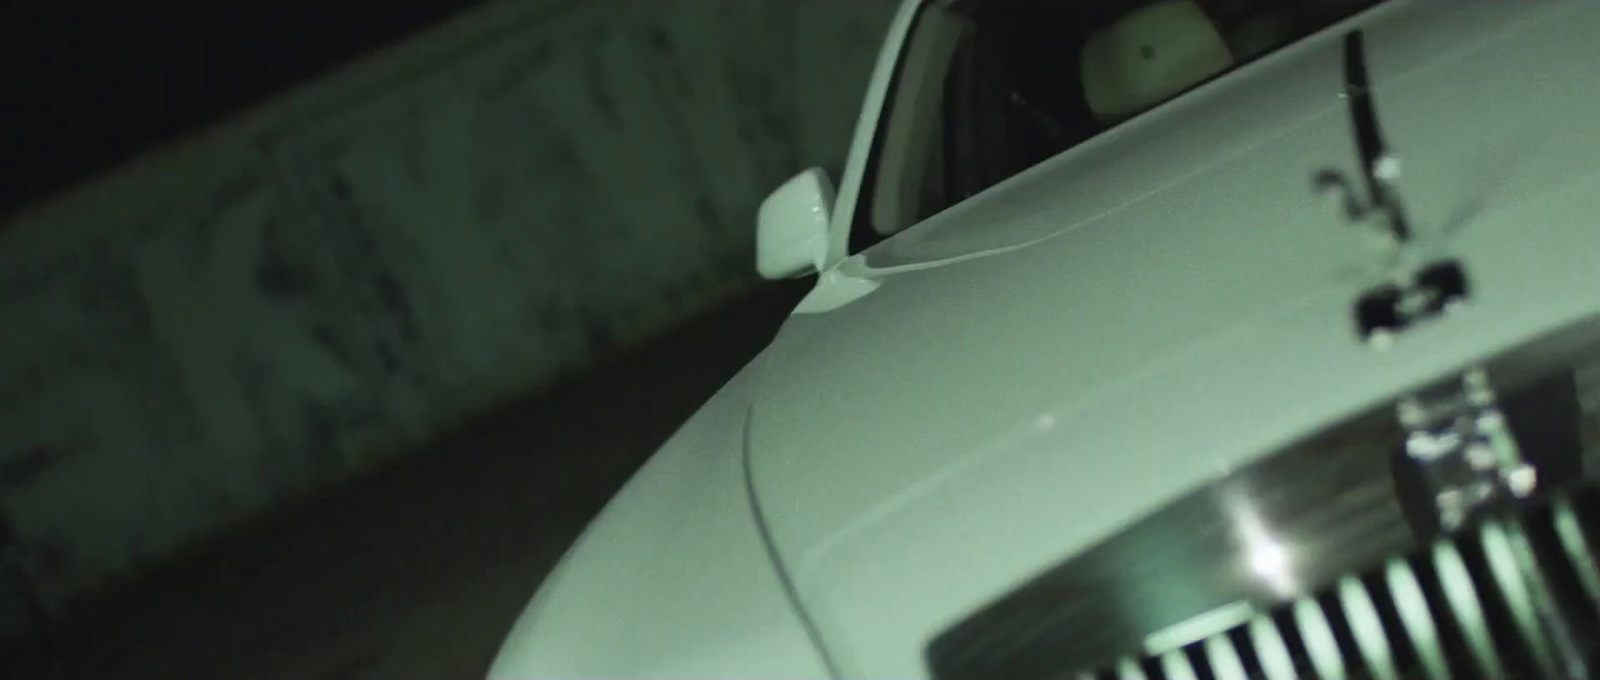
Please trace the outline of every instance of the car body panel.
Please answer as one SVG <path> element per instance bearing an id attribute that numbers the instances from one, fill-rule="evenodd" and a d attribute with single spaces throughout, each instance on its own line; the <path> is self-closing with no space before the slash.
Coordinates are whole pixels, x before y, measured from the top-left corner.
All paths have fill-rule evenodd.
<path id="1" fill-rule="evenodd" d="M 923 672 L 921 649 L 941 628 L 1033 574 L 1103 538 L 1167 500 L 1375 402 L 1596 311 L 1596 301 L 1572 293 L 1600 289 L 1600 191 L 1600 133 L 1592 121 L 1600 90 L 1580 87 L 1593 73 L 1587 36 L 1600 34 L 1600 11 L 1579 5 L 1395 3 L 1347 23 L 1366 31 L 1380 120 L 1406 165 L 1402 186 L 1428 256 L 1453 255 L 1463 261 L 1479 293 L 1462 314 L 1415 329 L 1386 352 L 1361 343 L 1352 328 L 1351 303 L 1376 277 L 1362 271 L 1376 259 L 1338 212 L 1311 192 L 1311 176 L 1321 168 L 1353 169 L 1355 153 L 1342 92 L 1338 28 L 1169 103 L 1079 150 L 1064 154 L 842 264 L 879 285 L 866 296 L 829 312 L 795 317 L 775 341 L 751 417 L 751 473 L 778 553 L 846 677 L 911 677 Z M 1273 128 L 1248 115 L 1230 117 L 1229 102 L 1245 101 L 1294 119 Z M 1087 197 L 1073 183 L 1086 182 L 1112 195 Z"/>
<path id="2" fill-rule="evenodd" d="M 858 254 L 847 254 L 848 230 L 892 72 L 919 3 L 907 1 L 891 27 L 867 96 L 833 213 L 827 271 L 759 360 L 732 381 L 630 481 L 569 552 L 508 638 L 493 677 L 925 677 L 924 649 L 933 636 L 1003 593 L 1191 490 L 1348 416 L 1575 320 L 1600 313 L 1600 260 L 1600 117 L 1593 36 L 1600 35 L 1600 5 L 1393 1 L 1202 86 Z M 1415 258 L 1457 257 L 1473 282 L 1474 295 L 1462 312 L 1411 329 L 1384 351 L 1358 340 L 1350 314 L 1354 299 L 1382 278 L 1355 227 L 1310 188 L 1312 174 L 1329 168 L 1352 174 L 1357 158 L 1343 91 L 1339 38 L 1351 27 L 1364 31 L 1383 132 L 1405 163 L 1400 187 L 1420 236 Z"/>
<path id="3" fill-rule="evenodd" d="M 538 678 L 779 678 L 826 677 L 829 673 L 770 558 L 747 493 L 742 455 L 743 428 L 754 363 L 734 378 L 699 412 L 614 496 L 547 578 L 506 639 L 488 676 L 510 680 Z"/>

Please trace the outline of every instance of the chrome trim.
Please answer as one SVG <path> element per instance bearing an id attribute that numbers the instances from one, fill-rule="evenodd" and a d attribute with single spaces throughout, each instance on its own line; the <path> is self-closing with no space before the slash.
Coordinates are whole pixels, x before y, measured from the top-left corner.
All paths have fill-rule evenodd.
<path id="1" fill-rule="evenodd" d="M 1412 388 L 1181 496 L 1061 564 L 1047 568 L 935 638 L 926 651 L 934 677 L 1024 677 L 1117 667 L 1119 657 L 1158 658 L 1170 650 L 1213 639 L 1230 624 L 1326 592 L 1340 608 L 1341 626 L 1370 625 L 1379 608 L 1386 636 L 1340 632 L 1357 649 L 1365 677 L 1388 678 L 1403 640 L 1411 670 L 1403 678 L 1503 677 L 1505 661 L 1494 648 L 1479 590 L 1489 586 L 1497 598 L 1523 591 L 1532 609 L 1522 609 L 1514 628 L 1556 637 L 1538 653 L 1571 660 L 1593 651 L 1586 641 L 1561 632 L 1574 607 L 1552 593 L 1580 593 L 1600 603 L 1600 569 L 1596 530 L 1600 501 L 1588 506 L 1565 496 L 1600 455 L 1600 367 L 1600 316 L 1545 335 L 1499 356 L 1489 357 Z M 1481 481 L 1486 468 L 1498 493 L 1451 522 L 1439 516 L 1439 480 L 1408 464 L 1407 430 L 1429 432 L 1428 460 L 1467 455 L 1463 442 L 1475 441 L 1493 453 L 1494 466 L 1468 468 Z M 1453 544 L 1438 542 L 1456 528 L 1482 541 L 1476 526 L 1531 504 L 1549 504 L 1545 537 L 1535 541 L 1508 523 L 1487 541 L 1497 554 L 1489 581 L 1474 583 Z M 1296 678 L 1293 658 L 1274 656 L 1289 643 L 1268 626 L 1254 622 L 1238 629 L 1233 643 L 1253 648 L 1243 663 L 1269 680 Z M 1517 472 L 1531 467 L 1539 473 L 1536 487 L 1517 486 Z M 1402 417 L 1400 403 L 1410 400 L 1426 418 Z M 1121 665 L 1120 677 L 1161 668 Z M 1451 655 L 1471 648 L 1470 659 L 1452 667 Z M 1565 565 L 1560 575 L 1547 571 L 1553 554 Z M 1395 558 L 1422 550 L 1418 563 Z M 1370 573 L 1372 581 L 1346 581 L 1357 573 Z M 1436 619 L 1440 605 L 1452 612 Z"/>
<path id="2" fill-rule="evenodd" d="M 1579 523 L 1570 498 L 1560 498 L 1555 505 L 1555 525 L 1559 539 L 1567 557 L 1573 564 L 1582 585 L 1587 595 L 1591 600 L 1600 601 L 1600 565 L 1596 564 L 1594 547 L 1585 537 Z"/>
<path id="3" fill-rule="evenodd" d="M 1187 655 L 1181 650 L 1174 650 L 1164 654 L 1161 658 L 1162 669 L 1165 680 L 1200 680 Z"/>
<path id="4" fill-rule="evenodd" d="M 1385 567 L 1385 577 L 1406 637 L 1418 654 L 1420 664 L 1430 680 L 1452 680 L 1452 675 L 1441 640 L 1440 633 L 1435 625 L 1421 586 L 1411 566 L 1405 560 L 1393 559 Z"/>
<path id="5" fill-rule="evenodd" d="M 1215 680 L 1249 680 L 1249 674 L 1232 640 L 1226 636 L 1218 635 L 1207 640 L 1204 647 L 1206 655 L 1210 660 L 1212 674 Z"/>
<path id="6" fill-rule="evenodd" d="M 1505 514 L 1487 518 L 1471 530 L 1435 539 L 1431 544 L 1370 570 L 1347 575 L 1330 586 L 1258 614 L 1252 620 L 1192 644 L 1122 661 L 1122 668 L 1155 669 L 1160 680 L 1263 678 L 1267 680 L 1409 680 L 1424 678 L 1580 680 L 1593 677 L 1588 665 L 1600 650 L 1600 600 L 1590 597 L 1575 570 L 1594 557 L 1584 548 L 1576 559 L 1560 534 L 1591 536 L 1600 531 L 1600 489 L 1589 485 Z M 1108 673 L 1094 673 L 1101 680 L 1114 676 Z"/>
<path id="7" fill-rule="evenodd" d="M 1319 677 L 1324 680 L 1346 680 L 1344 664 L 1334 634 L 1321 606 L 1314 600 L 1306 598 L 1295 602 L 1292 610 L 1295 625 L 1311 658 L 1312 664 Z"/>
<path id="8" fill-rule="evenodd" d="M 1151 634 L 1144 639 L 1143 648 L 1146 653 L 1156 654 L 1169 649 L 1180 647 L 1191 642 L 1204 639 L 1233 628 L 1254 618 L 1257 612 L 1255 607 L 1248 602 L 1238 601 L 1196 616 Z"/>
<path id="9" fill-rule="evenodd" d="M 1444 530 L 1455 531 L 1477 514 L 1506 501 L 1513 501 L 1531 496 L 1537 485 L 1537 470 L 1525 460 L 1486 374 L 1480 368 L 1467 371 L 1457 383 L 1448 383 L 1437 389 L 1418 392 L 1401 399 L 1397 406 L 1397 416 L 1405 431 L 1405 450 L 1408 460 L 1419 468 L 1435 507 L 1435 520 Z"/>
<path id="10" fill-rule="evenodd" d="M 1399 674 L 1394 664 L 1393 653 L 1383 627 L 1382 621 L 1372 599 L 1359 579 L 1348 576 L 1340 580 L 1338 587 L 1339 599 L 1350 625 L 1352 633 L 1363 659 L 1375 680 L 1399 680 Z"/>
<path id="11" fill-rule="evenodd" d="M 1451 612 L 1458 624 L 1456 631 L 1465 638 L 1472 656 L 1477 663 L 1477 670 L 1481 677 L 1498 680 L 1505 676 L 1487 629 L 1485 617 L 1474 585 L 1459 552 L 1455 546 L 1448 544 L 1438 544 L 1432 552 L 1433 565 L 1437 572 Z"/>
<path id="12" fill-rule="evenodd" d="M 1270 619 L 1262 617 L 1248 625 L 1248 634 L 1256 650 L 1264 673 L 1268 680 L 1295 680 L 1299 677 L 1295 669 L 1295 664 L 1281 633 Z"/>

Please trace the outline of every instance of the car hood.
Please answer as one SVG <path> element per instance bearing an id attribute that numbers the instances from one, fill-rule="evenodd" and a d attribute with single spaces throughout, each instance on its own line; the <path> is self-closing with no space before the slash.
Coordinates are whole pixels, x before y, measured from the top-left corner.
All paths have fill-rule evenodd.
<path id="1" fill-rule="evenodd" d="M 1587 45 L 1600 30 L 1600 14 L 1584 3 L 1387 4 L 1212 83 L 1032 170 L 845 263 L 846 273 L 876 280 L 876 290 L 838 310 L 792 317 L 770 349 L 745 433 L 753 491 L 779 561 L 841 671 L 851 676 L 912 677 L 923 674 L 922 650 L 939 631 L 1033 574 L 1085 549 L 1188 490 L 1407 388 L 1596 311 L 1600 277 L 1599 129 L 1589 119 L 1600 104 Z M 1340 37 L 1350 28 L 1363 28 L 1383 130 L 1405 162 L 1403 192 L 1428 257 L 1457 257 L 1477 290 L 1464 312 L 1410 331 L 1384 352 L 1357 341 L 1349 314 L 1356 295 L 1374 283 L 1371 253 L 1336 209 L 1311 192 L 1312 174 L 1329 167 L 1355 175 L 1355 149 L 1344 101 Z"/>

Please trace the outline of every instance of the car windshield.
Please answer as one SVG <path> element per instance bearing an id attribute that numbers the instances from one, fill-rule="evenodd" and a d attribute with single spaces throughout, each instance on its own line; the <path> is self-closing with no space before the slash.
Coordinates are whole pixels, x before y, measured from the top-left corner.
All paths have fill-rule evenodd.
<path id="1" fill-rule="evenodd" d="M 934 0 L 919 11 L 891 84 L 852 229 L 853 251 L 901 230 L 1201 84 L 1371 6 L 1376 0 L 1161 0 L 1150 2 L 1011 0 Z"/>

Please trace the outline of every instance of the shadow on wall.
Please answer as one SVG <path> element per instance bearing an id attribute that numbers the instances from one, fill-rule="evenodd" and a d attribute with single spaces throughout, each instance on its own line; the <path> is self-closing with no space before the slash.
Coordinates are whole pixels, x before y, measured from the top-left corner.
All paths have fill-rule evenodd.
<path id="1" fill-rule="evenodd" d="M 753 213 L 764 192 L 803 164 L 839 164 L 891 3 L 756 3 L 724 0 L 699 3 L 582 3 L 553 15 L 540 5 L 504 3 L 296 95 L 215 134 L 12 221 L 0 246 L 0 424 L 0 504 L 12 529 L 7 544 L 37 604 L 48 612 L 231 522 L 396 454 L 503 396 L 544 384 L 717 303 L 751 283 Z"/>

